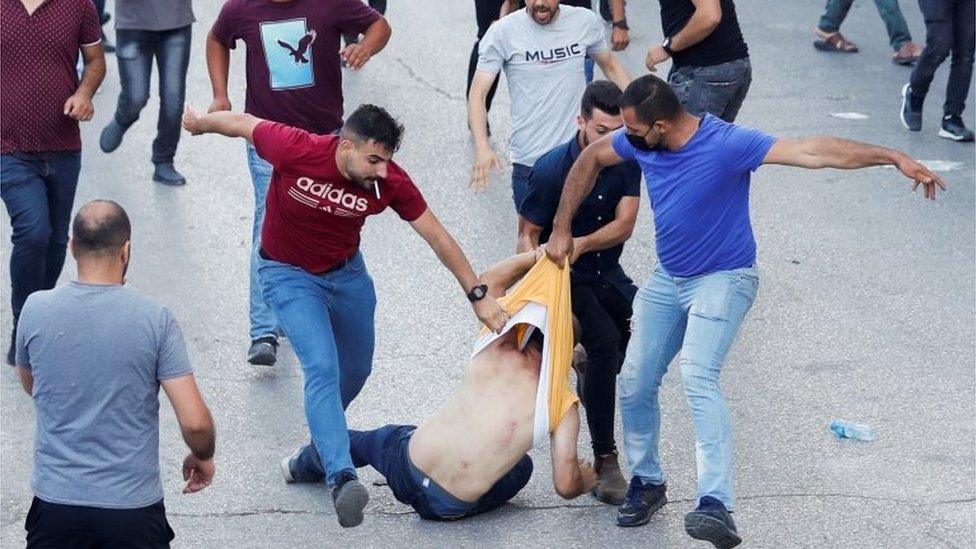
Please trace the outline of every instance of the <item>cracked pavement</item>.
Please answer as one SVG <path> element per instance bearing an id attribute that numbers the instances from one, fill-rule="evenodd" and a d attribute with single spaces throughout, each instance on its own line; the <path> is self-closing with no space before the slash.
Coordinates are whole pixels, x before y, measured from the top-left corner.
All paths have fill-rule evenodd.
<path id="1" fill-rule="evenodd" d="M 855 2 L 843 31 L 861 46 L 859 55 L 830 57 L 810 47 L 822 3 L 797 0 L 738 1 L 738 14 L 752 54 L 754 81 L 738 121 L 783 136 L 833 134 L 895 147 L 955 169 L 942 173 L 951 190 L 927 204 L 893 170 L 811 171 L 764 166 L 753 178 L 752 213 L 762 271 L 759 294 L 722 378 L 734 425 L 738 525 L 746 547 L 973 547 L 975 534 L 976 381 L 974 377 L 976 280 L 973 147 L 938 139 L 935 134 L 947 66 L 935 76 L 922 134 L 905 133 L 898 122 L 899 92 L 909 70 L 892 65 L 882 25 L 871 2 Z M 93 121 L 82 126 L 86 147 L 77 203 L 96 197 L 112 197 L 128 208 L 135 230 L 130 285 L 173 309 L 182 326 L 202 390 L 214 413 L 218 431 L 217 478 L 212 486 L 197 496 L 180 495 L 179 465 L 185 453 L 169 403 L 161 403 L 161 470 L 176 547 L 298 548 L 303 547 L 703 547 L 684 535 L 682 515 L 695 504 L 694 434 L 677 375 L 668 374 L 662 388 L 662 455 L 667 472 L 670 502 L 644 528 L 616 528 L 613 509 L 587 497 L 565 503 L 552 491 L 547 447 L 532 452 L 537 469 L 527 488 L 501 511 L 455 523 L 424 523 L 385 488 L 367 483 L 372 498 L 362 527 L 342 531 L 336 523 L 329 494 L 322 486 L 284 485 L 277 463 L 306 437 L 299 368 L 286 343 L 275 368 L 257 369 L 243 362 L 247 344 L 247 259 L 253 201 L 242 143 L 215 137 L 184 137 L 176 160 L 190 184 L 177 190 L 152 184 L 149 155 L 159 101 L 155 95 L 119 150 L 108 156 L 97 150 L 97 134 L 111 116 L 119 87 L 115 59 L 112 55 Z M 505 169 L 485 194 L 473 194 L 466 188 L 471 158 L 463 100 L 468 56 L 475 32 L 473 1 L 400 0 L 389 3 L 394 39 L 361 73 L 344 72 L 347 107 L 368 101 L 388 107 L 408 128 L 397 161 L 408 170 L 478 269 L 513 252 L 515 224 Z M 477 327 L 466 300 L 426 245 L 391 212 L 368 221 L 362 248 L 378 290 L 376 358 L 372 377 L 347 414 L 353 428 L 422 421 L 459 381 Z M 0 462 L 0 547 L 23 546 L 23 520 L 28 507 L 34 409 L 12 374 L 0 376 L 2 455 Z M 195 3 L 196 19 L 187 101 L 206 108 L 210 97 L 203 55 L 205 35 L 220 6 L 216 1 Z M 622 57 L 630 71 L 641 74 L 644 47 L 661 39 L 657 2 L 629 2 L 632 45 Z M 645 198 L 637 228 L 624 253 L 624 266 L 638 283 L 649 275 L 654 252 L 651 221 Z M 826 427 L 834 417 L 868 423 L 879 433 L 872 444 L 836 440 Z M 508 96 L 502 84 L 490 117 L 496 149 L 505 154 Z M 243 107 L 243 51 L 234 52 L 230 95 L 236 110 Z M 914 2 L 901 2 L 914 37 L 925 37 L 921 16 Z M 8 278 L 3 273 L 0 335 L 10 330 Z M 9 262 L 9 222 L 3 213 L 1 261 Z M 837 119 L 831 112 L 859 112 L 866 120 Z M 974 126 L 972 93 L 966 123 Z M 582 434 L 581 455 L 587 455 L 588 435 Z M 70 259 L 61 280 L 74 276 Z"/>

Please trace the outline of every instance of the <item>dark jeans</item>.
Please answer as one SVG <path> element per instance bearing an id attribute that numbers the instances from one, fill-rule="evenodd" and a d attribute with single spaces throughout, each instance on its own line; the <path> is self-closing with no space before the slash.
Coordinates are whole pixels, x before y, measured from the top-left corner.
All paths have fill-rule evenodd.
<path id="1" fill-rule="evenodd" d="M 27 549 L 57 549 L 68 548 L 75 549 L 168 548 L 175 535 L 167 521 L 163 500 L 147 507 L 132 509 L 111 509 L 57 504 L 47 502 L 35 497 L 25 520 Z"/>
<path id="2" fill-rule="evenodd" d="M 673 67 L 669 76 L 669 82 L 685 109 L 697 116 L 707 112 L 728 122 L 733 122 L 748 92 L 752 78 L 749 57 L 712 66 L 700 67 L 691 66 Z"/>
<path id="3" fill-rule="evenodd" d="M 487 492 L 478 501 L 468 505 L 468 509 L 464 513 L 446 516 L 438 513 L 437 509 L 456 506 L 458 501 L 437 486 L 426 486 L 416 480 L 415 468 L 409 458 L 408 448 L 410 439 L 416 427 L 411 425 L 387 425 L 379 429 L 368 431 L 349 430 L 350 450 L 355 467 L 371 466 L 386 478 L 389 487 L 398 501 L 413 507 L 422 518 L 429 520 L 453 520 L 469 517 L 496 509 L 511 499 L 527 484 L 533 469 L 532 459 L 527 454 Z M 324 475 L 316 452 L 309 446 L 304 446 L 293 464 L 292 474 L 296 480 L 307 482 L 320 481 Z"/>
<path id="4" fill-rule="evenodd" d="M 121 84 L 121 88 L 114 120 L 125 129 L 131 126 L 139 117 L 141 109 L 148 103 L 153 59 L 156 59 L 159 75 L 160 109 L 156 136 L 152 148 L 152 162 L 156 164 L 172 162 L 181 135 L 181 118 L 184 106 L 187 73 L 191 44 L 191 26 L 166 31 L 116 30 L 117 55 Z"/>
<path id="5" fill-rule="evenodd" d="M 513 200 L 517 211 L 521 210 L 521 204 L 527 194 L 528 188 L 528 183 L 531 173 L 532 167 L 522 164 L 512 163 L 512 184 Z"/>
<path id="6" fill-rule="evenodd" d="M 571 287 L 573 313 L 579 322 L 582 332 L 580 341 L 587 353 L 587 365 L 583 386 L 583 400 L 594 453 L 598 455 L 608 455 L 616 450 L 614 438 L 614 418 L 617 376 L 620 370 L 630 336 L 630 323 L 632 315 L 632 301 L 612 285 L 602 282 L 574 283 Z M 634 286 L 631 297 L 637 290 Z"/>
<path id="7" fill-rule="evenodd" d="M 886 27 L 891 46 L 897 52 L 902 46 L 912 40 L 908 27 L 897 0 L 874 0 L 878 11 Z M 826 32 L 834 32 L 838 31 L 855 0 L 827 0 L 825 11 L 817 27 Z"/>
<path id="8" fill-rule="evenodd" d="M 64 263 L 71 213 L 81 165 L 81 151 L 44 153 L 16 153 L 0 155 L 0 194 L 11 220 L 13 245 L 10 257 L 11 299 L 14 322 L 18 318 L 26 298 L 35 291 L 53 288 L 61 272 Z"/>
<path id="9" fill-rule="evenodd" d="M 469 61 L 466 94 L 466 98 L 470 92 L 471 85 L 478 63 L 478 51 L 481 39 L 485 34 L 492 23 L 498 19 L 499 13 L 504 0 L 475 0 L 476 17 L 478 26 L 477 39 L 472 48 Z M 496 75 L 495 79 L 488 93 L 486 101 L 486 111 L 490 111 L 491 105 L 498 86 L 499 77 Z"/>
<path id="10" fill-rule="evenodd" d="M 972 76 L 976 41 L 974 37 L 974 19 L 976 15 L 974 8 L 974 0 L 919 0 L 919 4 L 924 17 L 927 31 L 925 48 L 910 76 L 910 86 L 914 95 L 924 98 L 928 91 L 935 72 L 951 52 L 952 58 L 943 109 L 946 116 L 961 115 L 964 110 Z"/>
<path id="11" fill-rule="evenodd" d="M 369 6 L 381 14 L 385 14 L 387 6 L 387 0 L 368 0 Z M 344 43 L 347 45 L 358 43 L 359 37 L 357 34 L 351 33 L 343 34 Z"/>

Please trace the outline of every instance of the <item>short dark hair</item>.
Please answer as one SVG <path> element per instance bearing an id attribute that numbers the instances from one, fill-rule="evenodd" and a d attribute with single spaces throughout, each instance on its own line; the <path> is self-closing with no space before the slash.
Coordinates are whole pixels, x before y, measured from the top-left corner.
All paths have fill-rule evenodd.
<path id="1" fill-rule="evenodd" d="M 620 108 L 634 107 L 638 119 L 646 124 L 651 125 L 660 120 L 672 120 L 681 112 L 682 108 L 675 93 L 667 82 L 653 75 L 649 74 L 639 77 L 631 82 L 623 93 L 620 102 Z"/>
<path id="2" fill-rule="evenodd" d="M 383 108 L 370 104 L 362 104 L 348 117 L 342 130 L 344 135 L 348 131 L 365 140 L 372 140 L 382 145 L 392 152 L 396 152 L 401 144 L 404 127 Z"/>
<path id="3" fill-rule="evenodd" d="M 130 221 L 124 209 L 117 203 L 110 200 L 99 199 L 90 201 L 81 207 L 74 218 L 72 226 L 72 248 L 76 256 L 92 254 L 107 254 L 117 252 L 131 237 L 131 226 Z"/>
<path id="4" fill-rule="evenodd" d="M 620 100 L 623 93 L 616 84 L 610 81 L 604 80 L 599 80 L 591 83 L 586 87 L 581 104 L 581 113 L 584 118 L 589 119 L 592 115 L 594 108 L 611 115 L 618 115 L 620 111 Z"/>

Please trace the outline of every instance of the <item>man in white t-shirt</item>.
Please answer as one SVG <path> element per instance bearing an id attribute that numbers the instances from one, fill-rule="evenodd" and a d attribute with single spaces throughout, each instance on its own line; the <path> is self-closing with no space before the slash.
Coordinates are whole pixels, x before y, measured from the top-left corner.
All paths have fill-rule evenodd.
<path id="1" fill-rule="evenodd" d="M 485 98 L 497 74 L 504 70 L 508 82 L 512 117 L 510 145 L 513 197 L 517 208 L 521 201 L 532 165 L 542 154 L 573 137 L 577 129 L 574 121 L 585 89 L 584 61 L 587 56 L 592 57 L 607 77 L 623 89 L 630 83 L 630 76 L 607 46 L 602 20 L 592 10 L 560 5 L 558 0 L 527 0 L 525 9 L 518 10 L 493 23 L 481 41 L 478 66 L 468 98 L 468 116 L 476 151 L 470 186 L 478 191 L 488 187 L 490 168 L 501 165 L 489 142 Z"/>

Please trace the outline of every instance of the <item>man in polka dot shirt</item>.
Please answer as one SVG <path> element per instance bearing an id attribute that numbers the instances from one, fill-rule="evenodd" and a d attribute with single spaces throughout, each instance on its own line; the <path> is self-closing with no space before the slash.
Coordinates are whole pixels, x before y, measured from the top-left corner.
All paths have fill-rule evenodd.
<path id="1" fill-rule="evenodd" d="M 11 298 L 15 335 L 17 319 L 27 297 L 34 291 L 53 288 L 64 264 L 70 217 L 81 164 L 81 143 L 79 121 L 90 120 L 94 111 L 91 99 L 104 77 L 105 64 L 99 18 L 91 0 L 0 0 L 0 79 L 4 87 L 0 102 L 0 194 L 11 220 L 13 249 L 10 258 Z M 84 71 L 80 81 L 75 66 L 80 50 L 84 63 Z M 7 364 L 13 364 L 13 337 L 7 356 Z"/>

